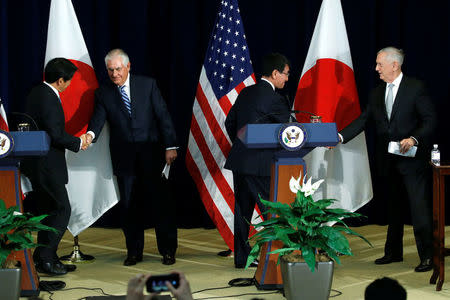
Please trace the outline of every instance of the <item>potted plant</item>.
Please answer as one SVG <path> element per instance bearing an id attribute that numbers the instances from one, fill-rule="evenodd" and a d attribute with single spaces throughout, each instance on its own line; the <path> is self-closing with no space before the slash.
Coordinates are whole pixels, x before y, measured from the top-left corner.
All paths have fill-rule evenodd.
<path id="1" fill-rule="evenodd" d="M 44 225 L 40 222 L 48 215 L 34 216 L 28 213 L 20 213 L 16 206 L 6 208 L 4 201 L 0 199 L 0 294 L 7 299 L 18 299 L 20 292 L 21 270 L 13 256 L 14 251 L 20 251 L 38 246 L 33 240 L 32 232 L 37 232 L 41 230 L 53 231 L 56 232 L 56 229 Z"/>
<path id="2" fill-rule="evenodd" d="M 333 260 L 340 264 L 339 255 L 353 255 L 346 237 L 343 233 L 358 236 L 372 246 L 370 242 L 362 236 L 348 227 L 343 219 L 351 217 L 360 217 L 360 214 L 337 208 L 328 208 L 336 199 L 323 199 L 314 201 L 312 196 L 319 187 L 323 180 L 311 184 L 311 177 L 306 183 L 306 175 L 301 182 L 301 173 L 298 179 L 292 177 L 289 183 L 291 191 L 296 194 L 294 201 L 289 204 L 277 202 L 272 202 L 260 199 L 267 209 L 266 214 L 270 214 L 271 218 L 253 225 L 256 230 L 261 229 L 252 238 L 254 244 L 247 261 L 247 267 L 258 257 L 262 247 L 266 243 L 272 241 L 280 241 L 284 245 L 279 249 L 269 252 L 269 254 L 279 254 L 278 263 L 281 263 L 281 272 L 283 280 L 284 293 L 288 299 L 328 299 L 331 287 L 333 271 Z M 291 267 L 300 268 L 300 271 L 293 271 Z M 321 279 L 320 273 L 324 273 L 325 279 Z M 314 290 L 308 292 L 309 287 Z M 290 282 L 295 279 L 295 283 Z"/>

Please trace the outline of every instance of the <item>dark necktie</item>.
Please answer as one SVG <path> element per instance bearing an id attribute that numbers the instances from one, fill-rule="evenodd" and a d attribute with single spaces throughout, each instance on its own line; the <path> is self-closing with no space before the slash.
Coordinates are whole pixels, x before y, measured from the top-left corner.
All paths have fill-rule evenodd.
<path id="1" fill-rule="evenodd" d="M 128 96 L 125 91 L 125 85 L 119 87 L 123 102 L 129 114 L 131 114 L 131 102 Z"/>

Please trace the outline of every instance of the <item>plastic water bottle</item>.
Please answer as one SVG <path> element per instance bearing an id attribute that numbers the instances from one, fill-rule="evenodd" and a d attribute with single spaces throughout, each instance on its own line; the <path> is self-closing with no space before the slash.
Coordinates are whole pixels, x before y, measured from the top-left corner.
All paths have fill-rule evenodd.
<path id="1" fill-rule="evenodd" d="M 440 166 L 440 152 L 438 148 L 438 144 L 434 144 L 431 153 L 431 161 L 434 165 L 439 166 Z"/>

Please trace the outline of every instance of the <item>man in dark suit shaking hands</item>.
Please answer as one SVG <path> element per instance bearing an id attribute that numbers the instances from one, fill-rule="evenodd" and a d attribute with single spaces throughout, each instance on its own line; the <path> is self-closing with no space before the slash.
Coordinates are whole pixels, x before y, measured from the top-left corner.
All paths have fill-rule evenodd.
<path id="1" fill-rule="evenodd" d="M 235 199 L 234 222 L 234 262 L 236 268 L 244 268 L 251 249 L 248 243 L 249 227 L 255 204 L 264 212 L 265 208 L 259 200 L 259 194 L 264 199 L 269 199 L 270 185 L 270 171 L 272 158 L 276 149 L 249 149 L 237 137 L 237 131 L 247 124 L 254 123 L 283 123 L 288 121 L 290 116 L 290 107 L 287 99 L 275 91 L 275 89 L 282 89 L 289 78 L 289 62 L 283 55 L 276 53 L 264 56 L 262 66 L 262 78 L 258 83 L 242 90 L 228 114 L 225 122 L 226 130 L 233 144 L 224 167 L 233 171 L 233 178 Z"/>
<path id="2" fill-rule="evenodd" d="M 114 176 L 116 174 L 120 193 L 121 225 L 126 239 L 127 257 L 124 262 L 127 267 L 143 260 L 144 236 L 144 228 L 137 212 L 142 209 L 142 201 L 152 201 L 152 207 L 154 211 L 156 236 L 159 251 L 163 258 L 162 263 L 169 265 L 175 263 L 175 253 L 177 246 L 177 232 L 175 216 L 175 210 L 164 188 L 167 183 L 160 176 L 165 163 L 171 165 L 177 157 L 177 146 L 175 130 L 168 110 L 154 79 L 130 74 L 130 63 L 128 55 L 122 49 L 113 49 L 106 55 L 105 62 L 110 81 L 102 85 L 96 90 L 94 112 L 88 127 L 88 141 L 96 140 L 106 120 L 110 127 L 110 149 Z M 144 187 L 145 191 L 142 198 L 136 186 Z"/>
<path id="3" fill-rule="evenodd" d="M 428 95 L 422 82 L 403 75 L 401 68 L 404 57 L 403 51 L 392 47 L 379 50 L 376 61 L 376 70 L 384 83 L 377 87 L 371 94 L 367 108 L 361 115 L 348 126 L 340 132 L 344 143 L 350 140 L 361 132 L 366 125 L 368 120 L 374 121 L 377 140 L 376 153 L 377 170 L 386 187 L 388 208 L 388 229 L 384 257 L 375 260 L 375 264 L 386 264 L 403 261 L 403 228 L 404 200 L 408 200 L 420 263 L 415 269 L 416 273 L 432 270 L 432 222 L 430 193 L 428 180 L 431 175 L 428 168 L 429 157 L 432 134 L 436 127 L 436 114 L 433 104 Z M 387 151 L 389 146 L 398 146 L 400 154 L 406 154 L 414 145 L 418 148 L 415 156 L 402 156 Z"/>
<path id="4" fill-rule="evenodd" d="M 56 252 L 60 241 L 65 231 L 69 221 L 71 210 L 69 200 L 65 186 L 68 182 L 68 176 L 65 155 L 66 149 L 77 153 L 82 147 L 86 147 L 86 136 L 76 137 L 69 134 L 65 131 L 65 119 L 59 93 L 64 91 L 70 84 L 77 67 L 65 58 L 54 58 L 47 63 L 44 73 L 45 81 L 32 89 L 28 96 L 26 110 L 29 115 L 34 119 L 39 130 L 43 130 L 47 132 L 51 140 L 50 149 L 47 155 L 41 157 L 24 159 L 21 163 L 21 170 L 30 180 L 34 191 L 26 201 L 34 201 L 33 207 L 37 209 L 36 213 L 50 215 L 42 222 L 58 230 L 58 234 L 44 231 L 39 232 L 37 242 L 43 245 L 36 248 L 33 255 L 37 271 L 51 275 L 63 275 L 76 269 L 76 265 L 65 265 L 60 262 Z"/>

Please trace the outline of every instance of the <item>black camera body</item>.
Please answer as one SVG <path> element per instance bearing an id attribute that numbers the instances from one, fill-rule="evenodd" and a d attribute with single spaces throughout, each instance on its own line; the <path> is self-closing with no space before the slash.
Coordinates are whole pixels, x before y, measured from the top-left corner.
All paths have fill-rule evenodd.
<path id="1" fill-rule="evenodd" d="M 147 292 L 156 292 L 167 291 L 168 289 L 165 283 L 167 281 L 171 283 L 173 287 L 178 288 L 179 286 L 179 280 L 180 282 L 179 274 L 175 273 L 171 273 L 173 274 L 153 275 L 146 281 Z"/>

